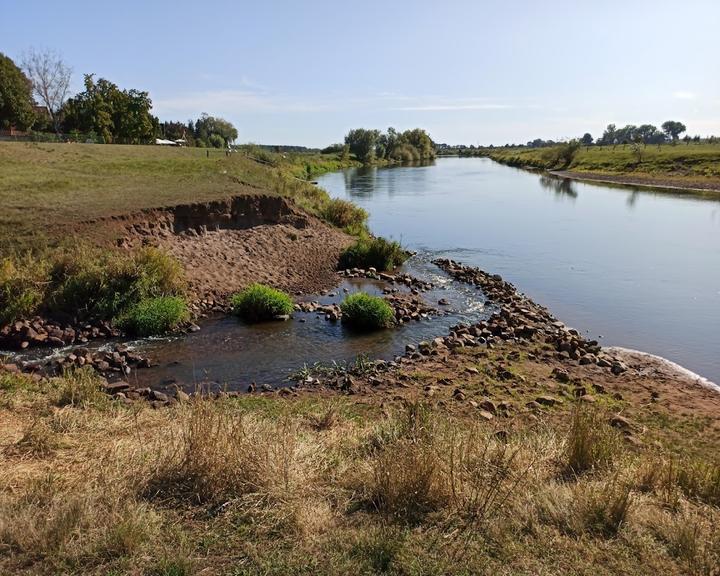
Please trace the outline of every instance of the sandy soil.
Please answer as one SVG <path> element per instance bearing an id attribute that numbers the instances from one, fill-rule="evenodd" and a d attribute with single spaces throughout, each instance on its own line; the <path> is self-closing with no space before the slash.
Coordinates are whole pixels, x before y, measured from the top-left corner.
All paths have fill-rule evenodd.
<path id="1" fill-rule="evenodd" d="M 184 264 L 191 291 L 198 297 L 223 297 L 253 282 L 261 282 L 292 292 L 314 293 L 337 285 L 336 264 L 341 251 L 353 241 L 348 236 L 315 220 L 307 227 L 300 229 L 287 224 L 262 225 L 243 230 L 223 230 L 208 232 L 199 236 L 178 235 L 161 239 L 159 243 Z"/>

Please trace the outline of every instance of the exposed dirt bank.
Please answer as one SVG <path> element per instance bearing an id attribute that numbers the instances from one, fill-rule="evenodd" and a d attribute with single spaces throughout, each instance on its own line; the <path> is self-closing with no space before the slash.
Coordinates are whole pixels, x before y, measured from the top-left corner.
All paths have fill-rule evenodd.
<path id="1" fill-rule="evenodd" d="M 587 181 L 605 184 L 623 185 L 640 187 L 692 192 L 720 192 L 720 181 L 695 180 L 679 177 L 679 178 L 645 175 L 636 176 L 627 174 L 617 175 L 602 173 L 575 172 L 571 171 L 550 171 L 550 175 L 581 181 Z"/>
<path id="2" fill-rule="evenodd" d="M 269 195 L 245 195 L 212 202 L 182 205 L 158 210 L 148 210 L 125 216 L 87 222 L 88 235 L 104 237 L 122 247 L 131 248 L 146 244 L 161 246 L 181 261 L 186 271 L 192 297 L 208 301 L 221 299 L 252 282 L 263 282 L 291 292 L 317 292 L 337 284 L 335 269 L 340 252 L 353 241 L 349 236 L 302 211 L 288 199 Z"/>

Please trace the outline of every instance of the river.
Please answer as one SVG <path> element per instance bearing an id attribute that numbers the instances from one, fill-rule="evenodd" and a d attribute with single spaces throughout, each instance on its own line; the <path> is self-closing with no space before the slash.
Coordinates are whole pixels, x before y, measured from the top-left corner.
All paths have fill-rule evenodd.
<path id="1" fill-rule="evenodd" d="M 499 274 L 571 326 L 604 344 L 637 349 L 668 358 L 720 384 L 720 200 L 687 194 L 579 183 L 503 166 L 485 158 L 443 158 L 428 166 L 350 169 L 321 176 L 318 184 L 334 196 L 351 200 L 369 211 L 372 232 L 399 240 L 426 258 L 447 257 Z"/>

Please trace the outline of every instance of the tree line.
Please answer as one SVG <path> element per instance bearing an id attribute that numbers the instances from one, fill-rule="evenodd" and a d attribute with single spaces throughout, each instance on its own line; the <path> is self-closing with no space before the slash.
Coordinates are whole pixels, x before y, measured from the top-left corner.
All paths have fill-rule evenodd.
<path id="1" fill-rule="evenodd" d="M 184 145 L 223 148 L 234 142 L 238 135 L 237 130 L 229 121 L 203 113 L 198 119 L 185 122 L 162 122 L 152 114 L 152 102 L 147 91 L 121 88 L 105 78 L 96 78 L 95 74 L 84 74 L 84 90 L 69 97 L 72 70 L 54 51 L 31 51 L 24 56 L 20 66 L 0 52 L 0 128 L 8 129 L 12 127 L 21 131 L 54 132 L 58 138 L 81 139 L 101 143 L 143 144 L 152 142 L 159 137 L 174 141 L 182 141 Z"/>
<path id="2" fill-rule="evenodd" d="M 424 130 L 418 128 L 399 132 L 391 127 L 385 133 L 375 129 L 354 129 L 349 131 L 344 140 L 344 144 L 334 144 L 323 150 L 324 153 L 336 152 L 341 153 L 343 157 L 348 157 L 352 154 L 360 161 L 366 164 L 371 164 L 377 161 L 384 161 L 405 163 L 429 160 L 435 158 L 435 146 L 431 138 Z"/>
<path id="3" fill-rule="evenodd" d="M 630 144 L 664 144 L 668 143 L 675 144 L 680 140 L 680 136 L 687 131 L 687 127 L 680 121 L 668 120 L 662 124 L 659 129 L 651 124 L 635 125 L 629 124 L 623 127 L 618 127 L 614 124 L 608 124 L 602 135 L 596 139 L 587 131 L 581 138 L 576 139 L 582 146 L 610 146 Z M 555 146 L 562 143 L 551 140 L 535 139 L 526 143 L 525 147 L 535 148 Z M 694 142 L 699 143 L 702 139 L 699 135 L 693 136 L 687 135 L 681 139 L 687 143 Z M 706 139 L 714 144 L 715 138 L 711 136 Z"/>

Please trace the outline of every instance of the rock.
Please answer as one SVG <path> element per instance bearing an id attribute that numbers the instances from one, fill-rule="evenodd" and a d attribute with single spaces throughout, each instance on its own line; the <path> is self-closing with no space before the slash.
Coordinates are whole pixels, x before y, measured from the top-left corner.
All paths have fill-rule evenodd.
<path id="1" fill-rule="evenodd" d="M 627 371 L 627 366 L 621 362 L 617 361 L 616 361 L 611 365 L 611 370 L 612 374 L 617 375 L 619 375 Z"/>
<path id="2" fill-rule="evenodd" d="M 190 401 L 190 397 L 187 393 L 180 389 L 178 389 L 175 394 L 175 397 L 177 401 L 182 403 Z"/>
<path id="3" fill-rule="evenodd" d="M 545 406 L 553 406 L 557 404 L 562 404 L 561 400 L 558 399 L 551 396 L 544 395 L 536 398 L 535 401 L 539 404 Z"/>
<path id="4" fill-rule="evenodd" d="M 111 394 L 115 394 L 119 392 L 124 392 L 130 389 L 130 385 L 126 382 L 122 381 L 112 383 L 108 383 L 104 385 L 104 389 L 107 393 Z"/>
<path id="5" fill-rule="evenodd" d="M 495 403 L 491 400 L 486 398 L 479 403 L 479 407 L 484 410 L 493 414 L 496 414 L 498 409 Z"/>
<path id="6" fill-rule="evenodd" d="M 152 401 L 153 400 L 160 402 L 167 402 L 169 398 L 168 399 L 168 395 L 162 392 L 155 390 L 151 390 L 149 397 Z"/>
<path id="7" fill-rule="evenodd" d="M 464 392 L 459 388 L 456 388 L 453 392 L 453 398 L 456 400 L 460 401 L 464 401 L 466 397 Z"/>
<path id="8" fill-rule="evenodd" d="M 416 347 L 415 346 L 411 344 L 407 344 L 405 348 L 405 350 L 407 353 L 411 353 L 416 351 Z"/>
<path id="9" fill-rule="evenodd" d="M 450 304 L 449 301 L 444 298 L 442 298 L 438 300 L 438 305 L 444 306 L 448 306 Z"/>
<path id="10" fill-rule="evenodd" d="M 465 370 L 468 373 L 477 375 L 480 373 L 477 367 L 466 367 Z"/>
<path id="11" fill-rule="evenodd" d="M 629 432 L 633 430 L 635 426 L 629 419 L 625 417 L 618 414 L 611 417 L 609 423 L 612 427 L 616 428 L 624 432 Z"/>
<path id="12" fill-rule="evenodd" d="M 478 415 L 483 419 L 487 421 L 493 420 L 495 416 L 491 413 L 487 411 L 483 410 L 478 410 Z"/>
<path id="13" fill-rule="evenodd" d="M 556 368 L 552 370 L 551 376 L 561 383 L 565 383 L 569 382 L 570 378 L 569 372 L 562 368 Z"/>

